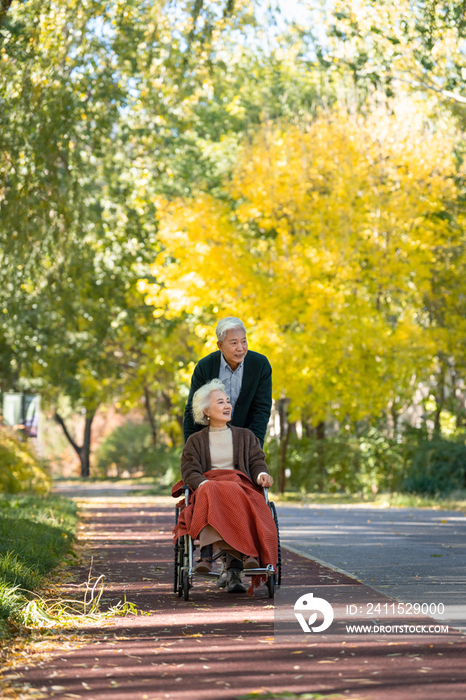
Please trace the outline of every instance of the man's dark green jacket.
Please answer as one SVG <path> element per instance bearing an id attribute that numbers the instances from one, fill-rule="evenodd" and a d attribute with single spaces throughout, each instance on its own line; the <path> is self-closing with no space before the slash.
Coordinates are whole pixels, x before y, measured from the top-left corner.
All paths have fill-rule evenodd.
<path id="1" fill-rule="evenodd" d="M 252 351 L 248 351 L 244 360 L 242 387 L 233 413 L 232 425 L 249 429 L 258 437 L 262 447 L 263 445 L 272 406 L 272 368 L 267 358 L 262 354 Z M 194 370 L 192 378 L 190 391 L 184 414 L 184 437 L 186 441 L 190 435 L 206 426 L 195 424 L 192 413 L 192 399 L 195 392 L 202 386 L 211 380 L 219 377 L 221 353 L 219 349 L 199 361 Z"/>

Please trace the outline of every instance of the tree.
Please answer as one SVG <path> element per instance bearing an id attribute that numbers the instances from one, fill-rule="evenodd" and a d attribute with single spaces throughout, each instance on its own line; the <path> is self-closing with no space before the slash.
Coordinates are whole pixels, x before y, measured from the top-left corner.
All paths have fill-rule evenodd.
<path id="1" fill-rule="evenodd" d="M 452 138 L 447 134 L 431 134 L 422 127 L 422 115 L 406 117 L 401 104 L 399 115 L 377 113 L 365 120 L 339 112 L 319 118 L 306 129 L 265 127 L 251 143 L 246 143 L 232 181 L 226 183 L 223 201 L 201 192 L 195 199 L 159 203 L 161 250 L 151 271 L 157 282 L 141 284 L 158 317 L 174 318 L 187 313 L 195 326 L 207 334 L 214 348 L 213 325 L 220 315 L 240 315 L 251 329 L 252 346 L 268 354 L 274 369 L 274 398 L 288 397 L 292 422 L 305 410 L 317 425 L 329 418 L 359 420 L 412 397 L 414 384 L 431 371 L 437 357 L 433 336 L 424 329 L 425 298 L 431 286 L 431 267 L 436 264 L 439 249 L 454 245 L 463 236 L 455 221 L 454 203 L 458 197 Z"/>
<path id="2" fill-rule="evenodd" d="M 431 94 L 455 109 L 462 111 L 466 103 L 466 58 L 462 49 L 466 33 L 465 5 L 463 0 L 417 0 L 413 3 L 406 0 L 395 3 L 386 0 L 345 2 L 338 0 L 328 15 L 327 24 L 327 44 L 317 41 L 319 57 L 330 71 L 349 71 L 360 85 L 384 86 L 390 95 L 401 82 L 404 87 L 420 93 Z"/>
<path id="3" fill-rule="evenodd" d="M 2 67 L 0 125 L 0 300 L 4 318 L 0 330 L 0 380 L 3 389 L 36 389 L 56 408 L 64 395 L 72 407 L 86 414 L 84 437 L 76 440 L 66 428 L 65 417 L 57 411 L 57 419 L 80 457 L 83 476 L 88 475 L 92 420 L 100 403 L 120 394 L 129 369 L 121 362 L 136 337 L 141 347 L 134 349 L 142 364 L 136 373 L 140 395 L 150 396 L 154 377 L 145 372 L 151 343 L 157 342 L 157 323 L 135 288 L 136 280 L 146 273 L 156 242 L 155 193 L 171 187 L 174 133 L 187 131 L 207 71 L 211 73 L 218 37 L 254 20 L 248 2 L 187 2 L 174 8 L 170 3 L 134 2 L 33 1 L 26 3 L 3 3 L 0 33 Z M 189 160 L 184 151 L 184 168 L 189 170 Z M 167 403 L 171 392 L 163 394 Z"/>

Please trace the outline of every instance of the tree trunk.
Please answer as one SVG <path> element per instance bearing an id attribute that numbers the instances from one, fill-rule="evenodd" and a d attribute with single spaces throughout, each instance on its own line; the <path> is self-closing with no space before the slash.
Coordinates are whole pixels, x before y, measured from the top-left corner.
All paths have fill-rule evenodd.
<path id="1" fill-rule="evenodd" d="M 151 396 L 147 385 L 144 385 L 144 389 L 145 405 L 147 414 L 149 421 L 154 447 L 157 447 L 157 431 L 156 426 L 155 417 L 152 411 L 151 402 Z"/>
<path id="2" fill-rule="evenodd" d="M 307 438 L 312 438 L 313 434 L 312 423 L 312 418 L 309 416 L 307 416 L 303 413 L 302 417 L 303 433 Z"/>
<path id="3" fill-rule="evenodd" d="M 0 0 L 0 27 L 3 23 L 6 15 L 11 5 L 13 0 Z"/>
<path id="4" fill-rule="evenodd" d="M 455 412 L 456 424 L 456 428 L 459 429 L 463 427 L 464 413 L 464 398 L 461 389 L 458 385 L 458 375 L 455 363 L 451 368 L 451 388 L 453 399 L 453 403 Z"/>
<path id="5" fill-rule="evenodd" d="M 73 440 L 62 417 L 56 412 L 54 417 L 56 422 L 61 426 L 66 437 L 78 456 L 80 461 L 81 469 L 81 477 L 88 478 L 90 474 L 90 462 L 91 440 L 91 434 L 92 424 L 96 411 L 90 412 L 86 410 L 85 426 L 84 428 L 83 443 L 81 447 Z"/>
<path id="6" fill-rule="evenodd" d="M 184 414 L 179 414 L 177 413 L 174 417 L 180 428 L 182 436 L 183 436 L 184 420 Z"/>
<path id="7" fill-rule="evenodd" d="M 456 373 L 453 376 L 453 390 L 456 400 L 456 408 L 455 412 L 456 416 L 456 425 L 457 429 L 464 427 L 465 423 L 465 406 L 464 395 L 460 387 L 457 386 Z"/>
<path id="8" fill-rule="evenodd" d="M 325 488 L 327 481 L 325 470 L 325 422 L 321 421 L 316 427 L 317 450 L 317 461 L 318 471 L 320 479 L 320 488 Z"/>
<path id="9" fill-rule="evenodd" d="M 281 439 L 280 459 L 278 485 L 278 493 L 284 493 L 286 484 L 286 463 L 287 465 L 286 456 L 291 432 L 290 428 L 290 424 L 288 423 L 285 431 L 285 435 Z"/>
<path id="10" fill-rule="evenodd" d="M 316 438 L 319 440 L 324 440 L 325 438 L 325 422 L 321 421 L 316 427 Z"/>
<path id="11" fill-rule="evenodd" d="M 91 439 L 91 430 L 92 424 L 95 414 L 95 412 L 89 415 L 86 414 L 83 444 L 81 448 L 81 477 L 86 478 L 90 476 L 90 461 Z"/>
<path id="12" fill-rule="evenodd" d="M 287 410 L 289 399 L 285 398 L 278 400 L 276 405 L 279 416 L 280 428 L 280 455 L 278 467 L 278 493 L 283 493 L 286 485 L 286 454 L 291 432 L 290 429 L 290 424 L 287 419 Z"/>
<path id="13" fill-rule="evenodd" d="M 442 362 L 441 367 L 437 391 L 436 394 L 436 409 L 434 415 L 434 435 L 440 436 L 441 430 L 440 417 L 444 406 L 445 400 L 445 368 Z"/>
<path id="14" fill-rule="evenodd" d="M 390 409 L 390 410 L 393 426 L 393 433 L 391 437 L 396 438 L 399 415 L 399 413 L 395 408 L 393 403 Z"/>

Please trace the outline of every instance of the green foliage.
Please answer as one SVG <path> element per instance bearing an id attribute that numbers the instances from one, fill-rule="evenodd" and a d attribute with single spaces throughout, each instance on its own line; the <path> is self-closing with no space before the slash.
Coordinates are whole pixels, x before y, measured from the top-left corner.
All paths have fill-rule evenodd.
<path id="1" fill-rule="evenodd" d="M 25 597 L 19 592 L 17 586 L 12 586 L 0 580 L 0 641 L 6 631 L 6 626 L 5 621 L 9 618 L 13 618 L 18 612 L 21 607 L 25 602 Z"/>
<path id="2" fill-rule="evenodd" d="M 181 473 L 180 468 L 182 447 L 174 447 L 166 449 L 162 456 L 164 467 L 164 473 L 162 481 L 162 485 L 170 487 L 175 483 L 181 479 Z"/>
<path id="3" fill-rule="evenodd" d="M 166 328 L 163 319 L 156 321 L 134 286 L 138 278 L 147 275 L 157 247 L 157 195 L 190 192 L 201 181 L 216 185 L 230 168 L 239 134 L 259 118 L 274 89 L 274 116 L 283 101 L 287 72 L 293 73 L 293 60 L 277 61 L 271 71 L 264 70 L 261 57 L 248 50 L 239 55 L 235 32 L 254 28 L 253 4 L 247 0 L 193 3 L 145 2 L 118 2 L 66 0 L 58 5 L 50 0 L 11 4 L 0 27 L 1 99 L 0 122 L 0 388 L 38 390 L 54 408 L 63 396 L 91 422 L 98 406 L 123 393 L 123 408 L 139 403 L 145 387 L 158 385 L 162 361 L 153 359 Z M 167 414 L 180 413 L 176 382 L 164 383 L 162 400 Z M 75 439 L 84 475 L 88 472 L 89 429 L 82 439 Z M 195 358 L 191 348 L 183 341 L 175 355 L 178 369 Z M 300 95 L 298 78 L 293 95 Z"/>
<path id="4" fill-rule="evenodd" d="M 294 436 L 290 439 L 287 452 L 286 465 L 290 470 L 289 485 L 304 492 L 320 491 L 353 493 L 357 492 L 368 493 L 396 490 L 403 475 L 404 464 L 403 449 L 395 440 L 387 438 L 381 431 L 375 428 L 369 428 L 363 436 L 359 437 L 340 431 L 321 440 L 304 437 L 300 439 Z M 278 441 L 272 440 L 266 444 L 266 457 L 275 479 L 277 478 L 280 447 Z"/>
<path id="5" fill-rule="evenodd" d="M 23 496 L 25 497 L 4 496 L 0 498 L 0 635 L 5 632 L 7 619 L 18 620 L 21 608 L 27 603 L 28 593 L 33 591 L 38 586 L 45 575 L 55 568 L 71 548 L 77 521 L 77 509 L 75 504 L 70 500 L 53 497 Z"/>
<path id="6" fill-rule="evenodd" d="M 407 427 L 397 440 L 386 437 L 381 426 L 365 428 L 363 435 L 358 436 L 340 431 L 321 440 L 304 437 L 299 440 L 295 434 L 290 439 L 287 451 L 286 466 L 291 472 L 287 487 L 306 493 L 312 492 L 358 494 L 371 497 L 379 492 L 388 493 L 404 492 L 429 496 L 441 496 L 466 490 L 466 446 L 463 439 L 447 440 L 437 436 L 430 437 L 425 429 L 415 429 Z M 275 440 L 270 440 L 265 446 L 267 461 L 275 480 L 278 472 L 280 444 Z"/>
<path id="7" fill-rule="evenodd" d="M 13 578 L 8 578 L 9 582 L 27 588 L 37 583 L 37 577 L 42 577 L 57 565 L 64 553 L 69 551 L 77 518 L 77 506 L 71 501 L 51 496 L 46 497 L 28 496 L 21 497 L 3 496 L 0 500 L 0 555 L 4 557 L 9 556 L 11 561 L 10 572 L 16 568 Z"/>
<path id="8" fill-rule="evenodd" d="M 170 448 L 164 445 L 159 445 L 156 449 L 153 443 L 150 428 L 146 423 L 127 422 L 113 430 L 111 434 L 102 442 L 97 451 L 97 469 L 103 477 L 113 468 L 116 469 L 116 476 L 121 476 L 125 470 L 131 475 L 135 472 L 141 471 L 147 476 L 165 476 L 164 480 L 171 479 L 171 474 L 179 473 L 180 453 L 180 448 Z"/>
<path id="9" fill-rule="evenodd" d="M 327 16 L 325 41 L 317 40 L 316 52 L 330 73 L 343 75 L 350 73 L 356 82 L 370 92 L 370 88 L 383 86 L 387 95 L 392 95 L 395 90 L 406 89 L 421 93 L 424 100 L 434 97 L 459 114 L 463 122 L 465 118 L 464 95 L 466 84 L 466 64 L 463 46 L 466 33 L 465 9 L 463 0 L 414 0 L 399 0 L 395 3 L 388 0 L 336 0 Z"/>
<path id="10" fill-rule="evenodd" d="M 443 494 L 464 490 L 466 486 L 466 444 L 462 442 L 454 442 L 437 437 L 429 441 L 423 441 L 419 445 L 406 472 L 406 476 L 403 482 L 402 489 L 410 492 L 430 495 Z"/>
<path id="11" fill-rule="evenodd" d="M 125 470 L 131 475 L 137 471 L 143 471 L 145 475 L 154 475 L 157 471 L 156 449 L 153 444 L 150 428 L 147 424 L 128 421 L 114 429 L 110 435 L 99 446 L 96 456 L 98 470 L 104 477 L 112 468 L 116 468 L 116 476 L 120 476 Z"/>
<path id="12" fill-rule="evenodd" d="M 393 412 L 401 412 L 418 382 L 437 373 L 439 413 L 443 406 L 445 376 L 464 377 L 465 293 L 464 187 L 458 133 L 435 101 L 449 97 L 464 116 L 465 58 L 461 46 L 466 34 L 460 0 L 444 3 L 337 2 L 326 14 L 328 35 L 320 46 L 311 26 L 289 28 L 279 37 L 271 11 L 262 27 L 256 24 L 253 0 L 141 1 L 32 0 L 8 4 L 0 26 L 0 208 L 0 388 L 38 390 L 55 409 L 65 395 L 70 409 L 85 412 L 88 430 L 74 445 L 87 475 L 92 420 L 99 405 L 115 400 L 124 411 L 145 402 L 149 418 L 173 445 L 181 440 L 180 419 L 192 362 L 206 352 L 206 328 L 227 312 L 247 318 L 255 348 L 268 353 L 273 363 L 275 390 L 289 392 L 293 411 L 310 405 L 313 419 L 374 416 L 390 402 Z M 339 489 L 394 488 L 406 453 L 378 435 L 357 439 L 340 434 L 315 445 L 290 446 L 291 480 Z M 176 308 L 170 319 L 161 311 L 157 320 L 136 289 L 136 280 L 166 284 L 169 266 L 150 267 L 165 245 L 158 224 L 162 201 L 180 197 L 181 232 L 187 220 L 186 198 L 198 199 L 199 191 L 208 192 L 218 205 L 227 206 L 228 226 L 212 246 L 218 210 L 207 226 L 203 210 L 187 252 L 186 276 L 175 270 L 175 279 L 185 279 L 189 295 L 198 286 L 201 301 L 184 310 L 181 296 L 170 294 Z M 410 101 L 401 105 L 406 144 L 373 121 L 364 132 L 358 113 L 370 112 L 374 84 L 393 94 L 395 77 L 417 91 L 420 121 L 429 128 L 416 134 Z M 134 429 L 134 439 L 116 436 L 99 454 L 99 470 L 115 462 L 118 471 L 176 472 L 174 451 L 154 452 L 146 436 Z M 342 94 L 355 114 L 354 130 L 327 131 L 315 115 L 340 112 Z M 0 491 L 22 488 L 3 465 L 0 452 Z M 192 279 L 196 254 L 219 278 Z M 256 130 L 265 135 L 255 160 L 248 155 Z M 247 166 L 233 188 L 229 186 L 242 152 Z M 427 131 L 446 144 L 437 155 L 429 146 Z M 462 400 L 447 409 L 463 420 Z M 218 303 L 223 292 L 231 309 Z M 232 247 L 243 237 L 248 248 Z M 215 263 L 215 251 L 227 264 Z"/>
<path id="13" fill-rule="evenodd" d="M 18 434 L 7 428 L 0 426 L 0 493 L 15 493 L 27 491 L 33 491 L 39 493 L 46 493 L 50 490 L 51 481 L 50 477 L 41 464 L 30 443 Z"/>

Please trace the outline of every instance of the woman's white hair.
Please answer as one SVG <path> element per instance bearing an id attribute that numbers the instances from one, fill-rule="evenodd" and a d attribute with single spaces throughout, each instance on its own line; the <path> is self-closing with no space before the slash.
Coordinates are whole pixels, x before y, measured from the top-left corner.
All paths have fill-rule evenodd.
<path id="1" fill-rule="evenodd" d="M 226 335 L 229 330 L 234 330 L 238 329 L 243 331 L 246 336 L 246 329 L 243 323 L 240 319 L 233 317 L 226 317 L 218 322 L 216 329 L 216 334 L 218 342 L 224 342 Z"/>
<path id="2" fill-rule="evenodd" d="M 192 412 L 195 423 L 205 425 L 209 424 L 207 417 L 204 410 L 209 408 L 211 403 L 211 394 L 215 391 L 222 391 L 226 393 L 225 385 L 218 379 L 213 379 L 201 387 L 194 393 L 192 401 Z"/>

